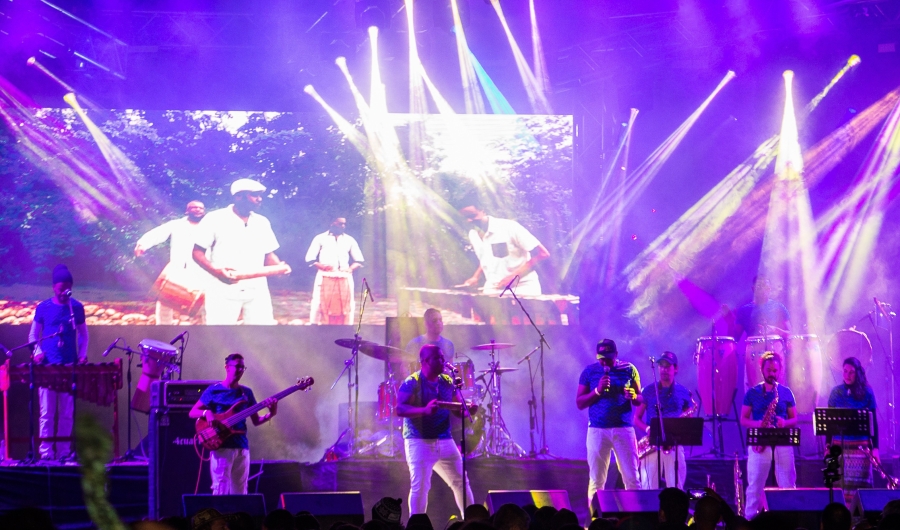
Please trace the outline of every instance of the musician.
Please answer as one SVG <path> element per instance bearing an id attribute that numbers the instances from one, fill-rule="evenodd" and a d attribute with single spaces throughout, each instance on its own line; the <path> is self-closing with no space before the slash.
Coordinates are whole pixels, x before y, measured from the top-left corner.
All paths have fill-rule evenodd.
<path id="1" fill-rule="evenodd" d="M 659 372 L 659 383 L 644 388 L 642 392 L 643 402 L 637 408 L 634 415 L 635 429 L 649 437 L 651 421 L 658 416 L 657 404 L 664 417 L 680 417 L 694 405 L 691 393 L 687 388 L 675 381 L 678 368 L 677 356 L 673 352 L 665 351 L 657 361 Z M 668 487 L 683 488 L 686 475 L 684 448 L 679 446 L 675 452 L 670 451 L 657 455 L 655 451 L 640 459 L 641 489 L 659 489 L 657 459 L 659 455 L 662 466 L 662 474 Z M 646 411 L 646 424 L 642 419 Z M 677 480 L 676 477 L 676 457 L 677 459 Z"/>
<path id="2" fill-rule="evenodd" d="M 409 468 L 411 485 L 408 501 L 410 515 L 426 513 L 432 474 L 435 470 L 453 492 L 460 514 L 464 512 L 463 487 L 467 499 L 472 503 L 473 497 L 469 483 L 462 473 L 462 455 L 451 436 L 450 419 L 451 410 L 439 407 L 438 402 L 458 401 L 452 379 L 443 373 L 446 361 L 442 350 L 437 345 L 425 344 L 419 352 L 421 369 L 405 379 L 398 392 L 397 415 L 403 418 L 403 433 L 407 463 Z M 477 405 L 469 405 L 469 414 L 477 412 Z M 461 415 L 462 410 L 454 410 L 452 414 Z"/>
<path id="3" fill-rule="evenodd" d="M 234 204 L 208 213 L 200 222 L 193 252 L 193 259 L 219 281 L 211 281 L 206 293 L 205 305 L 207 325 L 235 325 L 243 312 L 243 324 L 276 324 L 266 276 L 238 280 L 234 274 L 257 271 L 263 266 L 284 265 L 279 274 L 290 274 L 290 268 L 279 259 L 275 253 L 279 246 L 268 219 L 258 213 L 266 187 L 253 179 L 242 178 L 233 182 L 230 189 Z"/>
<path id="4" fill-rule="evenodd" d="M 878 444 L 878 428 L 875 397 L 872 387 L 868 384 L 865 371 L 860 361 L 855 357 L 848 357 L 843 362 L 843 383 L 832 388 L 828 401 L 828 407 L 845 408 L 871 411 L 873 420 L 873 436 L 837 436 L 827 442 L 834 443 L 841 445 L 844 465 L 841 486 L 847 494 L 849 490 L 854 491 L 860 488 L 872 488 L 872 467 L 869 458 L 863 450 L 868 449 L 875 461 L 880 463 Z"/>
<path id="5" fill-rule="evenodd" d="M 476 200 L 470 199 L 465 202 L 459 211 L 473 227 L 468 234 L 470 242 L 479 261 L 479 265 L 474 274 L 460 286 L 477 286 L 483 272 L 485 276 L 484 294 L 499 294 L 518 275 L 519 280 L 514 292 L 519 295 L 541 295 L 541 287 L 538 275 L 534 269 L 537 263 L 549 257 L 549 252 L 534 235 L 516 221 L 487 215 Z"/>
<path id="6" fill-rule="evenodd" d="M 181 271 L 185 272 L 180 276 L 190 283 L 184 287 L 203 290 L 207 275 L 194 260 L 192 255 L 197 234 L 197 229 L 206 212 L 204 203 L 196 199 L 187 204 L 184 217 L 172 220 L 152 229 L 139 238 L 134 249 L 135 256 L 142 257 L 148 249 L 170 240 L 170 259 L 166 268 L 167 272 Z M 161 300 L 157 300 L 155 318 L 157 325 L 171 325 L 179 323 L 174 314 L 176 309 Z"/>
<path id="7" fill-rule="evenodd" d="M 450 359 L 455 358 L 455 348 L 453 343 L 448 339 L 442 336 L 442 332 L 444 327 L 441 312 L 435 308 L 428 308 L 424 314 L 424 322 L 426 333 L 410 340 L 406 346 L 405 351 L 412 353 L 420 351 L 422 347 L 427 344 L 437 345 L 446 356 Z"/>
<path id="8" fill-rule="evenodd" d="M 247 494 L 247 488 L 250 464 L 249 443 L 246 433 L 247 429 L 246 419 L 230 427 L 236 432 L 225 439 L 220 448 L 210 452 L 210 472 L 212 479 L 212 495 Z M 196 419 L 203 418 L 209 422 L 215 421 L 215 415 L 222 414 L 236 405 L 234 412 L 238 412 L 257 403 L 251 388 L 239 384 L 246 368 L 243 356 L 234 352 L 225 358 L 225 379 L 209 386 L 194 405 L 189 413 L 189 417 Z M 277 414 L 277 401 L 273 396 L 262 402 L 270 411 L 261 417 L 257 412 L 249 417 L 254 425 L 258 426 L 271 420 Z"/>
<path id="9" fill-rule="evenodd" d="M 589 426 L 586 440 L 589 471 L 588 502 L 590 503 L 596 491 L 605 488 L 611 452 L 615 452 L 617 467 L 627 489 L 638 489 L 640 485 L 638 479 L 638 464 L 635 432 L 633 425 L 634 408 L 643 403 L 639 374 L 632 363 L 617 360 L 617 347 L 612 339 L 603 339 L 598 343 L 596 353 L 598 362 L 587 366 L 581 374 L 577 391 L 576 404 L 579 410 L 589 409 Z"/>
<path id="10" fill-rule="evenodd" d="M 345 291 L 348 306 L 342 324 L 352 325 L 355 311 L 355 305 L 353 271 L 363 266 L 364 259 L 357 241 L 351 236 L 345 233 L 346 225 L 346 219 L 342 217 L 333 219 L 328 231 L 315 236 L 306 254 L 306 262 L 318 269 L 313 288 L 310 313 L 310 323 L 315 324 L 328 324 L 328 315 L 321 315 L 320 311 L 323 277 L 326 273 L 341 273 L 346 282 L 341 289 Z"/>
<path id="11" fill-rule="evenodd" d="M 758 428 L 762 427 L 783 428 L 795 427 L 797 423 L 796 402 L 792 391 L 777 382 L 783 371 L 783 361 L 781 355 L 776 352 L 765 352 L 760 358 L 760 367 L 765 381 L 750 388 L 745 395 L 741 413 L 741 426 L 748 428 Z M 764 489 L 773 458 L 771 447 L 749 447 L 747 464 L 748 482 L 746 494 L 747 504 L 745 516 L 749 519 L 756 515 L 764 505 Z M 777 446 L 774 453 L 776 479 L 780 488 L 796 488 L 796 472 L 794 462 L 794 448 L 789 446 Z"/>
<path id="12" fill-rule="evenodd" d="M 753 282 L 753 301 L 737 309 L 732 337 L 739 341 L 745 334 L 749 336 L 760 335 L 768 335 L 773 333 L 783 336 L 786 341 L 790 334 L 790 318 L 787 308 L 781 303 L 770 298 L 771 290 L 771 282 L 764 276 L 755 276 Z"/>
<path id="13" fill-rule="evenodd" d="M 36 307 L 29 335 L 29 341 L 36 341 L 33 353 L 33 361 L 40 364 L 57 364 L 86 363 L 89 338 L 83 304 L 71 296 L 73 281 L 72 274 L 65 265 L 59 264 L 52 271 L 53 297 L 39 303 Z M 45 388 L 39 388 L 39 434 L 40 438 L 61 437 L 71 437 L 74 411 L 74 396 L 66 392 L 59 392 Z M 71 442 L 54 442 L 42 440 L 39 446 L 40 458 L 47 460 L 68 458 L 71 453 Z M 43 337 L 55 333 L 61 334 L 54 337 Z"/>

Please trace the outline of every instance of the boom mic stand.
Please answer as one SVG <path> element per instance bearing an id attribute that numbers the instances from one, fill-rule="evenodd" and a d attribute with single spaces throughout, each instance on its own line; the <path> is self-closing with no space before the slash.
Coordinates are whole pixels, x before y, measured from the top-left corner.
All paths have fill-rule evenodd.
<path id="1" fill-rule="evenodd" d="M 140 354 L 141 352 L 132 350 L 126 343 L 124 347 L 118 345 L 118 338 L 111 349 L 119 349 L 125 352 L 128 358 L 128 366 L 126 374 L 127 388 L 128 426 L 127 427 L 127 443 L 128 449 L 124 455 L 114 461 L 117 462 L 126 462 L 139 460 L 132 445 L 132 424 L 134 411 L 131 406 L 132 396 L 132 361 L 134 354 Z"/>
<path id="2" fill-rule="evenodd" d="M 666 437 L 665 430 L 661 408 L 660 392 L 661 388 L 659 384 L 656 367 L 656 359 L 650 356 L 651 370 L 654 376 L 654 380 L 656 400 L 657 418 L 659 419 L 660 431 L 660 435 L 657 441 L 657 488 L 661 483 L 661 460 L 662 448 L 665 442 Z M 677 484 L 677 469 L 674 482 Z M 677 468 L 677 450 L 675 454 Z M 667 487 L 669 479 L 667 476 Z"/>
<path id="3" fill-rule="evenodd" d="M 546 456 L 552 458 L 556 458 L 550 451 L 547 443 L 546 432 L 545 384 L 544 365 L 544 348 L 551 349 L 549 344 L 546 340 L 545 336 L 521 302 L 512 288 L 508 288 L 509 291 L 512 295 L 515 301 L 539 336 L 540 340 L 539 346 L 540 352 L 538 363 L 541 382 L 541 448 L 536 456 Z"/>
<path id="4" fill-rule="evenodd" d="M 453 376 L 454 392 L 460 401 L 461 405 L 461 423 L 462 425 L 460 439 L 462 463 L 463 490 L 462 495 L 463 499 L 462 506 L 468 507 L 467 492 L 468 487 L 467 470 L 467 462 L 466 431 L 465 425 L 467 418 L 471 424 L 475 422 L 472 416 L 467 403 L 462 393 L 463 380 L 455 372 Z"/>

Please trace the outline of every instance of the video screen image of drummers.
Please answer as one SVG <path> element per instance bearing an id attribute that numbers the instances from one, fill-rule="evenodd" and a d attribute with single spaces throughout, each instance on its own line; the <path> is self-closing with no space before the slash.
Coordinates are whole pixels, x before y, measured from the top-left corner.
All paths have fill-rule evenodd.
<path id="1" fill-rule="evenodd" d="M 392 161 L 395 167 L 384 167 L 384 152 L 359 152 L 324 116 L 285 112 L 86 111 L 99 127 L 121 127 L 113 141 L 129 171 L 115 175 L 101 156 L 83 161 L 88 183 L 118 178 L 123 184 L 111 195 L 92 198 L 62 187 L 36 199 L 32 207 L 63 209 L 74 222 L 63 226 L 39 215 L 20 236 L 24 249 L 4 263 L 0 294 L 0 324 L 30 324 L 30 309 L 47 294 L 27 274 L 46 266 L 34 245 L 52 245 L 81 280 L 74 296 L 84 303 L 88 325 L 271 324 L 294 325 L 355 325 L 361 314 L 364 323 L 379 324 L 387 317 L 422 314 L 428 306 L 442 307 L 447 324 L 526 323 L 518 310 L 494 300 L 513 293 L 529 303 L 537 320 L 546 325 L 577 325 L 579 296 L 566 291 L 565 265 L 570 261 L 573 121 L 571 116 L 473 115 L 450 120 L 434 114 L 422 121 L 424 165 L 414 170 L 406 159 Z M 85 147 L 90 138 L 85 124 L 71 110 L 43 109 L 37 119 L 48 135 L 61 144 Z M 45 169 L 19 154 L 24 170 L 13 177 L 22 187 L 39 180 Z M 409 135 L 408 115 L 390 116 L 399 138 Z M 372 294 L 362 314 L 360 300 L 366 289 Z M 516 138 L 529 138 L 524 151 Z M 1 136 L 12 138 L 13 132 L 0 128 Z"/>

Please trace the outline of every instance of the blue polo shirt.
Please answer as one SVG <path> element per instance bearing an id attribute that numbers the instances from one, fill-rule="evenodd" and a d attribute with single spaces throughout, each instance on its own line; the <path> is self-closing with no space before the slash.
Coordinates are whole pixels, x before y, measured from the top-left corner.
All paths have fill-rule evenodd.
<path id="1" fill-rule="evenodd" d="M 790 320 L 788 310 L 782 303 L 770 299 L 762 304 L 749 303 L 738 308 L 735 319 L 748 336 L 760 335 L 759 326 L 763 324 L 779 326 L 784 322 Z M 741 337 L 734 337 L 738 339 Z"/>
<path id="2" fill-rule="evenodd" d="M 85 313 L 83 304 L 71 297 L 71 314 L 69 304 L 62 305 L 56 303 L 51 299 L 44 300 L 37 305 L 34 316 L 34 321 L 40 323 L 43 329 L 42 333 L 43 337 L 63 330 L 62 335 L 41 340 L 40 347 L 45 356 L 44 363 L 74 363 L 77 359 L 76 333 L 72 323 L 71 315 L 74 314 L 74 325 L 80 325 L 85 323 Z"/>
<path id="3" fill-rule="evenodd" d="M 625 386 L 636 389 L 640 387 L 640 382 L 637 370 L 630 362 L 618 362 L 609 372 L 611 383 L 610 391 L 602 392 L 600 399 L 589 407 L 589 427 L 602 428 L 629 427 L 633 426 L 633 409 L 631 401 L 625 397 L 624 392 Z M 579 379 L 579 385 L 586 386 L 593 392 L 598 386 L 601 379 L 605 374 L 604 367 L 598 362 L 585 367 Z"/>
<path id="4" fill-rule="evenodd" d="M 759 383 L 748 390 L 744 399 L 743 405 L 751 407 L 751 415 L 752 419 L 757 421 L 762 420 L 771 402 L 775 397 L 776 391 L 766 392 L 764 388 L 764 383 Z M 775 415 L 780 418 L 787 419 L 787 411 L 790 406 L 796 406 L 795 398 L 791 390 L 785 386 L 779 384 L 776 388 L 779 400 L 775 408 Z"/>
<path id="5" fill-rule="evenodd" d="M 245 403 L 236 407 L 235 412 L 239 412 L 258 403 L 251 389 L 240 385 L 235 389 L 224 386 L 220 381 L 209 386 L 200 397 L 200 402 L 207 408 L 218 414 L 228 410 L 237 403 L 244 401 Z M 249 442 L 246 436 L 247 426 L 246 419 L 231 427 L 237 431 L 244 431 L 241 433 L 232 435 L 223 442 L 221 448 L 249 449 Z"/>
<path id="6" fill-rule="evenodd" d="M 657 417 L 657 392 L 659 395 L 659 404 L 663 417 L 678 417 L 692 406 L 692 396 L 690 391 L 685 387 L 676 382 L 667 388 L 660 386 L 658 392 L 655 384 L 644 388 L 642 392 L 645 401 L 648 424 L 652 418 Z"/>

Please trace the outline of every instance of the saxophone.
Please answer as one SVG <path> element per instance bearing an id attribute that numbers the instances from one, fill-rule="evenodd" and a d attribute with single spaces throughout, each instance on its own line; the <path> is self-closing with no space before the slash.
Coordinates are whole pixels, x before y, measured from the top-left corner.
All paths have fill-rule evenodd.
<path id="1" fill-rule="evenodd" d="M 637 452 L 639 460 L 655 452 L 656 450 L 656 446 L 650 444 L 649 434 L 647 434 L 637 441 Z M 680 418 L 689 417 L 694 415 L 698 409 L 698 405 L 695 403 L 687 410 L 678 416 Z M 663 448 L 663 454 L 669 454 L 673 448 L 665 446 Z"/>
<path id="2" fill-rule="evenodd" d="M 742 479 L 742 475 L 739 464 L 738 455 L 735 451 L 734 458 L 734 464 L 733 471 L 734 479 L 735 497 L 736 515 L 743 517 L 744 516 L 746 499 Z"/>
<path id="3" fill-rule="evenodd" d="M 777 381 L 774 385 L 775 397 L 769 405 L 761 421 L 760 428 L 770 428 L 774 426 L 775 414 L 779 399 L 777 388 L 779 387 Z M 762 446 L 754 446 L 753 449 L 756 453 L 761 453 L 766 448 Z"/>

